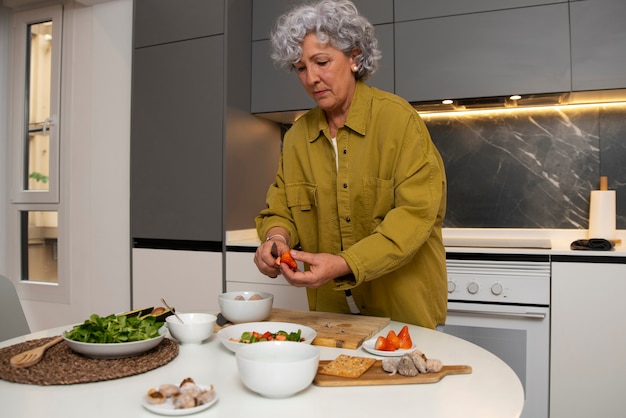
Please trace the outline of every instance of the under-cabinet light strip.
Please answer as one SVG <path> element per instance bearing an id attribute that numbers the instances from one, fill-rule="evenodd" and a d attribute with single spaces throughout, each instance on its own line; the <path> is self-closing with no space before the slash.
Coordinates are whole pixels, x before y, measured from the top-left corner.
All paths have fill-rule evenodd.
<path id="1" fill-rule="evenodd" d="M 424 118 L 429 118 L 446 117 L 446 118 L 462 116 L 496 114 L 518 112 L 544 112 L 552 110 L 559 110 L 589 108 L 626 106 L 626 102 L 605 102 L 603 103 L 594 103 L 572 104 L 541 106 L 517 107 L 512 107 L 493 109 L 460 110 L 458 111 L 454 110 L 435 112 L 417 112 Z"/>

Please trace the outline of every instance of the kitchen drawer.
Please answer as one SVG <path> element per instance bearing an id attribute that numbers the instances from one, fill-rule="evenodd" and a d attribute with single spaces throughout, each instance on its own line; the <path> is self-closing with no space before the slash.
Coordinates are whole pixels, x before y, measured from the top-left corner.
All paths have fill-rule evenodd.
<path id="1" fill-rule="evenodd" d="M 165 298 L 168 303 L 180 312 L 219 312 L 218 296 L 222 291 L 222 252 L 171 250 L 139 248 L 133 248 L 132 253 L 132 308 L 139 308 L 151 306 L 161 306 L 160 298 Z"/>

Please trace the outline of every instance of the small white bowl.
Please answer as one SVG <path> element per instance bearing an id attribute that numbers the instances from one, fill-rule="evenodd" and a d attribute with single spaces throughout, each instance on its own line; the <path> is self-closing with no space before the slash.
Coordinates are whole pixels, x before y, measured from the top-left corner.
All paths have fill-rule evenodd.
<path id="1" fill-rule="evenodd" d="M 320 354 L 319 348 L 315 346 L 293 342 L 279 341 L 248 344 L 236 351 L 236 360 L 240 377 L 244 385 L 251 390 L 265 397 L 272 398 L 283 398 L 291 396 L 305 389 L 311 385 L 318 369 Z"/>
<path id="2" fill-rule="evenodd" d="M 266 332 L 275 333 L 282 330 L 288 333 L 301 331 L 302 344 L 311 344 L 316 337 L 317 333 L 313 328 L 299 324 L 280 322 L 255 322 L 251 323 L 246 323 L 231 325 L 221 329 L 217 332 L 217 336 L 221 343 L 228 349 L 233 352 L 237 352 L 241 347 L 251 345 L 237 342 L 244 332 L 257 332 L 261 334 Z M 265 344 L 260 342 L 255 344 Z"/>
<path id="3" fill-rule="evenodd" d="M 222 315 L 229 321 L 235 324 L 247 322 L 256 322 L 266 320 L 270 315 L 273 304 L 273 294 L 265 292 L 245 291 L 236 291 L 224 293 L 219 295 L 218 300 L 219 305 Z M 250 300 L 254 295 L 259 295 L 262 299 Z M 237 300 L 237 298 L 243 298 L 243 300 Z"/>
<path id="4" fill-rule="evenodd" d="M 174 315 L 168 316 L 166 319 L 167 326 L 172 337 L 182 344 L 199 344 L 211 336 L 214 331 L 217 318 L 215 315 L 204 313 L 179 313 L 178 316 L 182 319 L 183 323 Z"/>

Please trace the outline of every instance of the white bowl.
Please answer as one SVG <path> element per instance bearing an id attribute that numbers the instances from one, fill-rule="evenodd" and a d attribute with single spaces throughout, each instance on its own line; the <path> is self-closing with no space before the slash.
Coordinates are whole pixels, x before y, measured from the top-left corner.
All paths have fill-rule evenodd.
<path id="1" fill-rule="evenodd" d="M 199 344 L 211 336 L 214 331 L 217 318 L 215 315 L 204 313 L 178 313 L 178 317 L 182 319 L 182 323 L 174 314 L 166 318 L 167 327 L 172 337 L 182 344 Z"/>
<path id="2" fill-rule="evenodd" d="M 250 345 L 263 344 L 261 343 L 246 344 L 237 342 L 244 332 L 258 332 L 262 334 L 267 331 L 275 333 L 281 330 L 288 333 L 301 331 L 302 344 L 311 344 L 316 337 L 316 331 L 312 328 L 303 325 L 290 323 L 278 322 L 253 322 L 233 325 L 223 328 L 217 332 L 217 337 L 224 346 L 233 352 L 237 352 L 241 347 Z"/>
<path id="3" fill-rule="evenodd" d="M 236 354 L 236 360 L 240 377 L 244 385 L 251 390 L 265 397 L 274 398 L 283 398 L 291 396 L 305 389 L 311 385 L 318 369 L 320 354 L 318 347 L 310 345 L 284 341 L 273 341 L 261 343 L 248 344 L 238 350 Z"/>
<path id="4" fill-rule="evenodd" d="M 70 340 L 66 336 L 67 331 L 63 332 L 63 337 L 68 346 L 74 351 L 91 358 L 108 359 L 115 359 L 129 357 L 141 354 L 155 347 L 161 343 L 168 329 L 164 326 L 159 329 L 159 336 L 151 339 L 139 341 L 118 343 L 89 343 Z"/>
<path id="5" fill-rule="evenodd" d="M 263 321 L 269 317 L 273 303 L 273 294 L 265 292 L 245 291 L 237 291 L 224 293 L 219 295 L 218 300 L 219 305 L 222 315 L 229 321 L 235 324 L 239 323 Z M 259 295 L 262 299 L 254 300 L 249 300 L 255 295 Z M 245 300 L 237 300 L 236 297 L 241 297 Z"/>

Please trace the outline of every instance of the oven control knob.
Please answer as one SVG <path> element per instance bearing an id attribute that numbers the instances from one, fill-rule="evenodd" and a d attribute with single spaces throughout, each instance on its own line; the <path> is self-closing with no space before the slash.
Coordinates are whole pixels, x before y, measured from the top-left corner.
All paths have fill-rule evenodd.
<path id="1" fill-rule="evenodd" d="M 493 295 L 497 296 L 501 295 L 503 291 L 503 287 L 501 283 L 494 283 L 491 287 L 491 291 Z"/>
<path id="2" fill-rule="evenodd" d="M 478 283 L 474 282 L 470 282 L 467 286 L 467 291 L 471 294 L 475 294 L 479 291 L 479 287 Z"/>
<path id="3" fill-rule="evenodd" d="M 456 289 L 456 283 L 452 281 L 448 281 L 448 293 L 453 293 Z"/>

